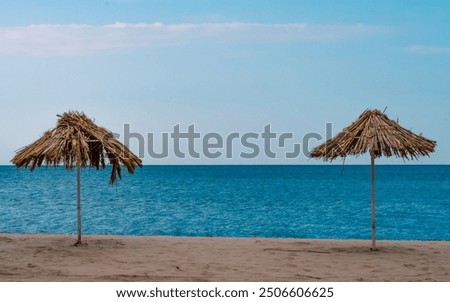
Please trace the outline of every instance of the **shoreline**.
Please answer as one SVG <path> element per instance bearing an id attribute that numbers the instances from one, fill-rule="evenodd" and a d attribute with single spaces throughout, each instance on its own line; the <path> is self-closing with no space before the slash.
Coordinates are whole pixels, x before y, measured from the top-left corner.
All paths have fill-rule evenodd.
<path id="1" fill-rule="evenodd" d="M 247 237 L 243 236 L 242 237 L 236 236 L 204 236 L 174 235 L 159 235 L 123 234 L 119 235 L 115 234 L 82 234 L 82 239 L 87 238 L 105 237 L 118 238 L 191 238 L 193 239 L 197 238 L 202 239 L 239 239 L 272 240 L 311 241 L 329 241 L 368 242 L 370 246 L 371 239 L 357 239 L 325 238 L 306 238 L 284 237 L 263 237 L 251 236 Z M 76 242 L 77 233 L 24 233 L 4 232 L 0 232 L 0 237 L 5 236 L 50 236 L 73 237 Z M 450 242 L 450 240 L 446 239 L 377 239 L 376 242 L 386 242 L 417 242 L 415 243 L 425 242 L 429 243 L 436 242 Z"/>
<path id="2" fill-rule="evenodd" d="M 129 236 L 103 235 L 85 235 L 81 246 L 74 246 L 77 236 L 58 234 L 18 234 L 0 233 L 0 281 L 174 281 L 178 282 L 193 281 L 215 282 L 234 281 L 257 281 L 276 282 L 295 281 L 300 282 L 315 281 L 450 281 L 450 241 L 377 241 L 378 251 L 370 251 L 370 240 L 242 238 L 216 237 Z"/>

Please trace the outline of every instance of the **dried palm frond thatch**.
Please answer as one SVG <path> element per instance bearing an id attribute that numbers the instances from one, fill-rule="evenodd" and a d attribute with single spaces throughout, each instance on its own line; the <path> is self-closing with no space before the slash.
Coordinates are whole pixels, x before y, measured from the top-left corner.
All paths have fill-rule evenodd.
<path id="1" fill-rule="evenodd" d="M 107 158 L 112 167 L 110 182 L 112 185 L 117 179 L 117 177 L 121 178 L 121 165 L 125 166 L 129 173 L 133 173 L 136 166 L 142 166 L 142 161 L 135 155 L 124 145 L 113 137 L 112 133 L 106 129 L 98 126 L 83 113 L 75 112 L 69 112 L 58 115 L 59 119 L 55 128 L 44 133 L 43 136 L 33 143 L 19 150 L 11 162 L 18 167 L 24 167 L 33 170 L 43 164 L 50 166 L 64 165 L 66 169 L 72 169 L 79 164 L 82 167 L 90 166 L 98 169 L 106 167 L 105 159 Z"/>
<path id="2" fill-rule="evenodd" d="M 333 138 L 312 150 L 309 157 L 318 157 L 331 161 L 339 157 L 345 157 L 349 155 L 357 156 L 364 153 L 368 152 L 375 158 L 383 156 L 389 157 L 394 155 L 398 157 L 409 159 L 416 159 L 420 156 L 428 156 L 435 148 L 436 142 L 414 133 L 400 126 L 397 122 L 390 119 L 383 113 L 378 110 L 367 110 L 362 113 L 358 119 Z"/>
<path id="3" fill-rule="evenodd" d="M 362 113 L 358 119 L 333 138 L 318 146 L 311 151 L 310 157 L 315 158 L 320 158 L 331 161 L 339 157 L 345 158 L 350 155 L 356 156 L 368 152 L 371 157 L 372 199 L 372 249 L 376 249 L 375 236 L 376 225 L 375 218 L 374 164 L 374 159 L 383 156 L 389 157 L 394 155 L 406 159 L 416 159 L 420 156 L 427 156 L 434 151 L 437 142 L 416 134 L 400 126 L 397 122 L 390 119 L 382 112 L 378 110 L 367 110 Z"/>
<path id="4" fill-rule="evenodd" d="M 58 116 L 59 118 L 55 128 L 44 133 L 42 137 L 37 140 L 33 143 L 19 150 L 11 161 L 14 164 L 19 168 L 22 167 L 28 168 L 32 171 L 43 164 L 49 166 L 56 166 L 62 164 L 65 168 L 70 170 L 77 166 L 77 176 L 78 190 L 77 194 L 78 206 L 78 239 L 77 243 L 81 243 L 80 184 L 80 168 L 89 166 L 98 169 L 105 169 L 107 158 L 112 167 L 109 184 L 113 184 L 117 179 L 117 177 L 121 178 L 121 166 L 124 165 L 129 173 L 134 173 L 136 166 L 142 167 L 142 161 L 123 144 L 113 137 L 113 133 L 106 129 L 98 126 L 82 112 L 70 111 Z"/>

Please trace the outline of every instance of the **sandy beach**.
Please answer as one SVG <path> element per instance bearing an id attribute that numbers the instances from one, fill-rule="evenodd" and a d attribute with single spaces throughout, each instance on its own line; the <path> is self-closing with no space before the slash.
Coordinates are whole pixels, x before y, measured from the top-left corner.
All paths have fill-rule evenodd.
<path id="1" fill-rule="evenodd" d="M 34 235 L 0 234 L 0 281 L 450 281 L 450 242 L 386 241 L 378 241 L 379 251 L 370 251 L 370 241 L 352 240 L 311 240 L 289 239 L 235 238 L 154 237 L 112 236 L 85 236 L 82 246 L 74 246 L 75 237 L 67 235 Z"/>

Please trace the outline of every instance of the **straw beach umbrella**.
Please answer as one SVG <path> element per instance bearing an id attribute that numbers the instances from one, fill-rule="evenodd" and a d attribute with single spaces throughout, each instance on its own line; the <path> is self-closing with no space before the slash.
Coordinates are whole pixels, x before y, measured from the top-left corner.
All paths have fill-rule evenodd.
<path id="1" fill-rule="evenodd" d="M 78 226 L 78 239 L 76 244 L 81 244 L 81 209 L 80 176 L 82 167 L 93 167 L 97 169 L 104 169 L 106 166 L 106 158 L 112 167 L 109 183 L 112 184 L 122 175 L 121 166 L 125 166 L 129 173 L 134 173 L 136 166 L 142 167 L 142 161 L 135 155 L 124 145 L 114 138 L 112 133 L 106 129 L 98 126 L 82 112 L 71 111 L 58 115 L 59 119 L 55 128 L 44 133 L 43 136 L 33 143 L 19 150 L 11 162 L 19 168 L 22 167 L 28 168 L 32 171 L 43 164 L 47 166 L 56 166 L 62 164 L 66 169 L 70 170 L 77 167 L 77 204 Z"/>
<path id="2" fill-rule="evenodd" d="M 369 152 L 371 159 L 371 192 L 372 202 L 371 206 L 372 216 L 372 249 L 376 249 L 375 192 L 375 175 L 374 166 L 375 158 L 383 156 L 389 157 L 394 155 L 406 159 L 416 159 L 420 156 L 427 156 L 435 150 L 436 142 L 414 133 L 402 127 L 395 121 L 391 120 L 382 112 L 378 110 L 367 110 L 362 113 L 358 119 L 333 138 L 318 146 L 311 151 L 310 157 L 317 158 L 321 158 L 331 161 L 339 157 L 344 158 L 350 155 L 357 156 L 364 153 Z"/>

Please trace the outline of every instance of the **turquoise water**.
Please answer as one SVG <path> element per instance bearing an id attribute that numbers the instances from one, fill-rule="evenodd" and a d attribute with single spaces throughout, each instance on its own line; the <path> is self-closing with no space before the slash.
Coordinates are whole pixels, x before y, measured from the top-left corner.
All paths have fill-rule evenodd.
<path id="1" fill-rule="evenodd" d="M 341 175 L 342 166 L 326 165 L 308 166 L 145 166 L 133 175 L 125 174 L 123 179 L 113 186 L 108 186 L 109 170 L 101 171 L 86 168 L 82 172 L 82 188 L 83 234 L 94 234 L 202 236 L 307 238 L 369 239 L 371 235 L 370 220 L 370 166 L 345 166 Z M 424 240 L 450 240 L 450 166 L 399 165 L 387 166 L 376 166 L 377 228 L 379 239 Z M 0 232 L 35 233 L 76 233 L 76 173 L 59 168 L 40 168 L 33 172 L 9 166 L 0 166 Z"/>

